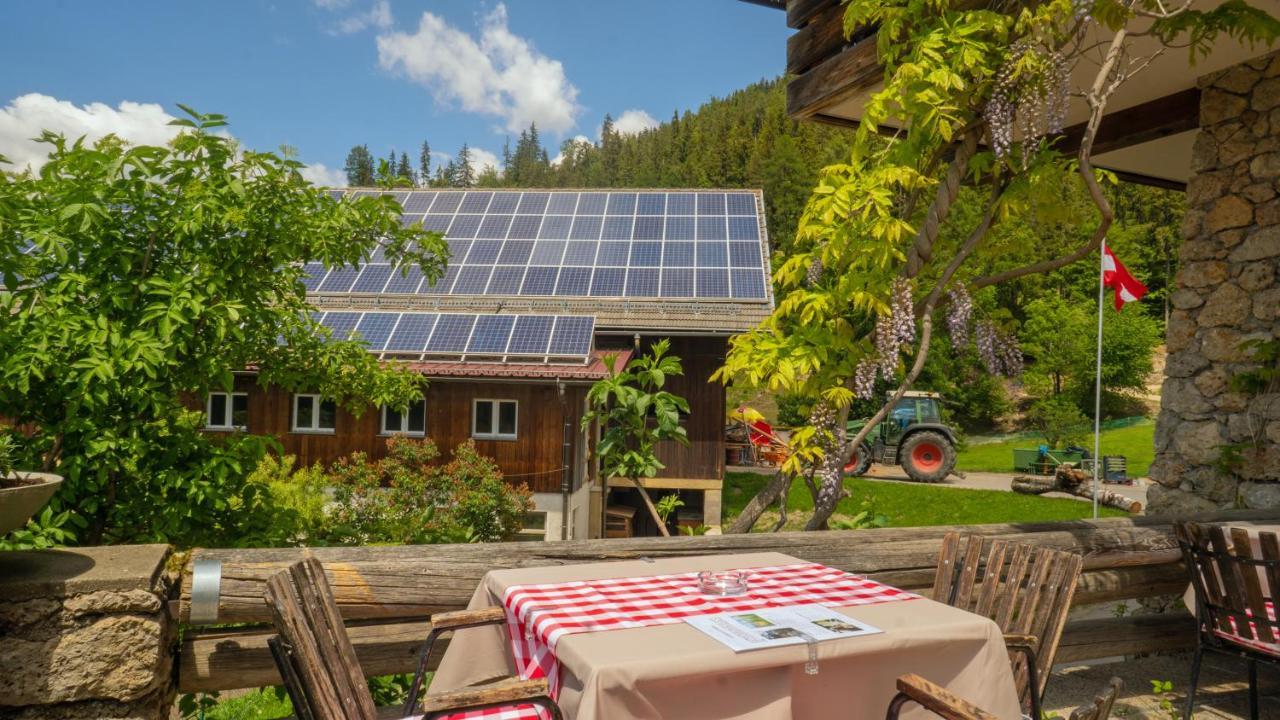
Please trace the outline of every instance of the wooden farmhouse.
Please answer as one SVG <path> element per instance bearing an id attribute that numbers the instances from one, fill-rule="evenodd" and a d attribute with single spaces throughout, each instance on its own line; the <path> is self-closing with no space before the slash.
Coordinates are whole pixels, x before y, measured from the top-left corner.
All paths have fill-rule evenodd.
<path id="1" fill-rule="evenodd" d="M 359 338 L 384 360 L 405 362 L 430 380 L 424 400 L 403 413 L 376 407 L 356 417 L 317 395 L 260 387 L 250 371 L 238 378 L 234 394 L 213 392 L 205 399 L 208 431 L 241 431 L 274 436 L 300 464 L 329 463 L 358 450 L 379 457 L 392 434 L 431 438 L 446 458 L 453 448 L 471 438 L 482 453 L 495 459 L 509 482 L 528 484 L 536 506 L 524 529 L 529 539 L 601 537 L 605 505 L 642 507 L 636 492 L 618 478 L 607 484 L 590 452 L 600 428 L 582 428 L 587 388 L 606 375 L 609 355 L 623 363 L 664 337 L 684 364 L 685 376 L 669 379 L 667 389 L 688 399 L 688 447 L 671 443 L 659 449 L 665 469 L 645 486 L 658 496 L 679 490 L 685 502 L 682 523 L 718 525 L 724 462 L 725 387 L 709 378 L 722 363 L 729 337 L 757 325 L 773 309 L 762 195 L 757 191 L 576 191 L 407 190 L 391 192 L 404 207 L 403 221 L 444 233 L 452 253 L 445 276 L 432 285 L 414 267 L 406 276 L 377 253 L 365 265 L 328 270 L 316 263 L 306 287 L 318 319 L 338 336 Z M 657 533 L 646 512 L 638 510 L 632 523 L 635 534 Z M 358 196 L 384 191 L 331 191 Z"/>

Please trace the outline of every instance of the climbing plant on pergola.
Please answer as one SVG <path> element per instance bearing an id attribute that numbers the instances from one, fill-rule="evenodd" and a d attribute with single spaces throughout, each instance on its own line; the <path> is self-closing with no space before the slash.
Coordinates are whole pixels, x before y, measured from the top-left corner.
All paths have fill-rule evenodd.
<path id="1" fill-rule="evenodd" d="M 1227 0 L 1208 12 L 1192 9 L 1190 0 L 1054 0 L 1040 3 L 958 0 L 850 0 L 845 15 L 845 33 L 874 26 L 884 85 L 866 101 L 849 162 L 825 168 L 799 222 L 796 240 L 776 265 L 777 309 L 758 329 L 734 339 L 720 377 L 779 392 L 797 393 L 814 402 L 808 425 L 792 434 L 792 456 L 738 517 L 729 531 L 748 531 L 771 502 L 785 495 L 794 477 L 806 477 L 816 508 L 805 529 L 824 529 L 844 493 L 841 471 L 852 453 L 920 375 L 937 331 L 935 315 L 946 308 L 946 326 L 954 345 L 974 344 L 991 372 L 1019 373 L 1022 358 L 1013 339 L 987 320 L 974 321 L 969 292 L 1069 265 L 1097 251 L 1115 216 L 1102 187 L 1115 178 L 1092 165 L 1093 146 L 1110 101 L 1162 53 L 1187 52 L 1196 61 L 1223 35 L 1249 44 L 1270 43 L 1280 35 L 1280 22 L 1242 0 Z M 1065 210 L 1060 200 L 1067 183 L 1082 185 L 1093 205 L 1091 214 L 1078 220 L 1094 229 L 1082 244 L 1061 256 L 984 274 L 992 255 L 1018 251 L 996 241 L 998 227 Z M 848 438 L 844 430 L 852 401 L 871 399 L 877 378 L 897 388 L 862 430 Z M 1088 114 L 1077 136 L 1064 138 L 1065 123 L 1072 106 L 1082 106 Z M 979 212 L 956 212 L 963 186 L 981 198 Z M 1155 51 L 1137 55 L 1133 41 L 1146 36 L 1157 40 Z"/>

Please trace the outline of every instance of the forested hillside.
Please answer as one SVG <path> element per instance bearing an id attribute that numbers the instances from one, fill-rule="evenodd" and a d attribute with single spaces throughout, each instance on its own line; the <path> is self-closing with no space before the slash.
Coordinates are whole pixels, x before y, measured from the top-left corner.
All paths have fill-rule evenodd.
<path id="1" fill-rule="evenodd" d="M 466 145 L 444 165 L 432 165 L 428 144 L 423 141 L 416 168 L 404 153 L 376 161 L 366 146 L 353 147 L 346 166 L 350 185 L 404 185 L 466 187 L 581 187 L 758 188 L 764 191 L 769 235 L 775 256 L 786 251 L 806 201 L 824 166 L 847 161 L 853 132 L 839 127 L 791 120 L 785 113 L 785 83 L 777 79 L 760 82 L 681 114 L 653 129 L 623 136 L 606 117 L 599 142 L 567 140 L 556 151 L 546 148 L 536 127 L 531 127 L 503 149 L 502 170 L 476 168 Z M 1019 337 L 1026 359 L 1025 396 L 1037 401 L 1030 417 L 1074 421 L 1082 410 L 1092 411 L 1094 320 L 1098 275 L 1096 256 L 1047 275 L 1034 275 L 984 291 L 974 298 L 976 313 Z M 1184 194 L 1119 182 L 1109 187 L 1118 214 L 1108 244 L 1152 291 L 1139 307 L 1118 314 L 1109 308 L 1104 336 L 1106 404 L 1109 414 L 1130 414 L 1138 407 L 1128 397 L 1143 390 L 1167 312 L 1167 290 L 1174 278 Z M 1083 242 L 1088 229 L 1066 219 L 1093 212 L 1080 187 L 1064 187 L 1059 203 L 1032 211 L 1032 222 L 998 226 L 988 241 L 1005 249 L 983 273 L 1061 254 Z M 1004 388 L 971 349 L 957 358 L 945 346 L 936 350 L 921 384 L 944 393 L 957 421 L 971 428 L 985 427 L 1012 408 Z M 963 193 L 959 203 L 976 209 L 980 204 Z"/>

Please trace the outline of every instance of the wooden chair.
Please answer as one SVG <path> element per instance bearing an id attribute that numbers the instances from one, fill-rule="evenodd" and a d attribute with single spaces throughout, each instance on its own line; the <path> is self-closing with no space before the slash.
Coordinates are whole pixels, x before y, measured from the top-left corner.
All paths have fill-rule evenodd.
<path id="1" fill-rule="evenodd" d="M 532 705 L 544 708 L 553 720 L 562 718 L 557 705 L 549 698 L 546 680 L 523 681 L 510 679 L 451 692 L 428 695 L 419 703 L 417 698 L 429 649 L 439 633 L 500 622 L 492 611 L 464 611 L 433 616 L 433 628 L 419 660 L 419 670 L 405 708 L 376 708 L 322 567 L 317 559 L 309 558 L 293 564 L 269 578 L 265 595 L 278 635 L 267 641 L 299 720 L 374 720 L 387 717 L 407 717 L 420 713 L 426 718 L 461 712 L 507 706 Z"/>
<path id="2" fill-rule="evenodd" d="M 953 532 L 945 535 L 940 552 L 932 595 L 934 600 L 992 619 L 1004 633 L 1021 701 L 1030 708 L 1032 717 L 1041 718 L 1041 702 L 1083 564 L 1081 556 L 1064 551 L 1001 540 L 988 540 L 981 536 L 966 536 Z"/>
<path id="3" fill-rule="evenodd" d="M 903 706 L 908 702 L 915 702 L 931 712 L 947 720 L 997 720 L 996 716 L 956 696 L 945 689 L 917 675 L 909 674 L 897 678 L 898 693 L 891 702 L 885 720 L 896 720 Z M 1123 684 L 1119 678 L 1112 678 L 1100 694 L 1090 703 L 1073 710 L 1069 720 L 1107 720 Z"/>
<path id="4" fill-rule="evenodd" d="M 1259 717 L 1256 673 L 1258 661 L 1280 667 L 1280 625 L 1277 621 L 1274 602 L 1280 587 L 1280 541 L 1274 532 L 1257 532 L 1257 549 L 1247 529 L 1177 522 L 1174 528 L 1196 598 L 1197 640 L 1185 716 L 1191 718 L 1202 657 L 1206 650 L 1245 659 L 1248 671 L 1251 719 Z"/>

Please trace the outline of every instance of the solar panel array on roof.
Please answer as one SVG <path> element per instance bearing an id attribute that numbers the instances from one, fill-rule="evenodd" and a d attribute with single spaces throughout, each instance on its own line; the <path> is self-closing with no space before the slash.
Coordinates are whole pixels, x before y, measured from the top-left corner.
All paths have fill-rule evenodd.
<path id="1" fill-rule="evenodd" d="M 320 293 L 480 295 L 768 301 L 768 263 L 762 249 L 760 209 L 754 192 L 568 191 L 423 191 L 391 192 L 404 207 L 404 223 L 421 222 L 425 229 L 444 233 L 453 254 L 446 272 L 435 284 L 427 282 L 414 267 L 406 277 L 377 255 L 364 267 L 327 270 L 319 263 L 308 264 L 307 291 Z M 377 193 L 364 190 L 353 192 L 358 197 Z"/>
<path id="2" fill-rule="evenodd" d="M 384 356 L 437 356 L 488 357 L 529 361 L 574 360 L 586 362 L 593 346 L 594 318 L 589 316 L 389 312 L 331 311 L 314 314 L 318 322 L 332 331 L 334 337 L 359 340 L 365 343 L 371 352 Z"/>

